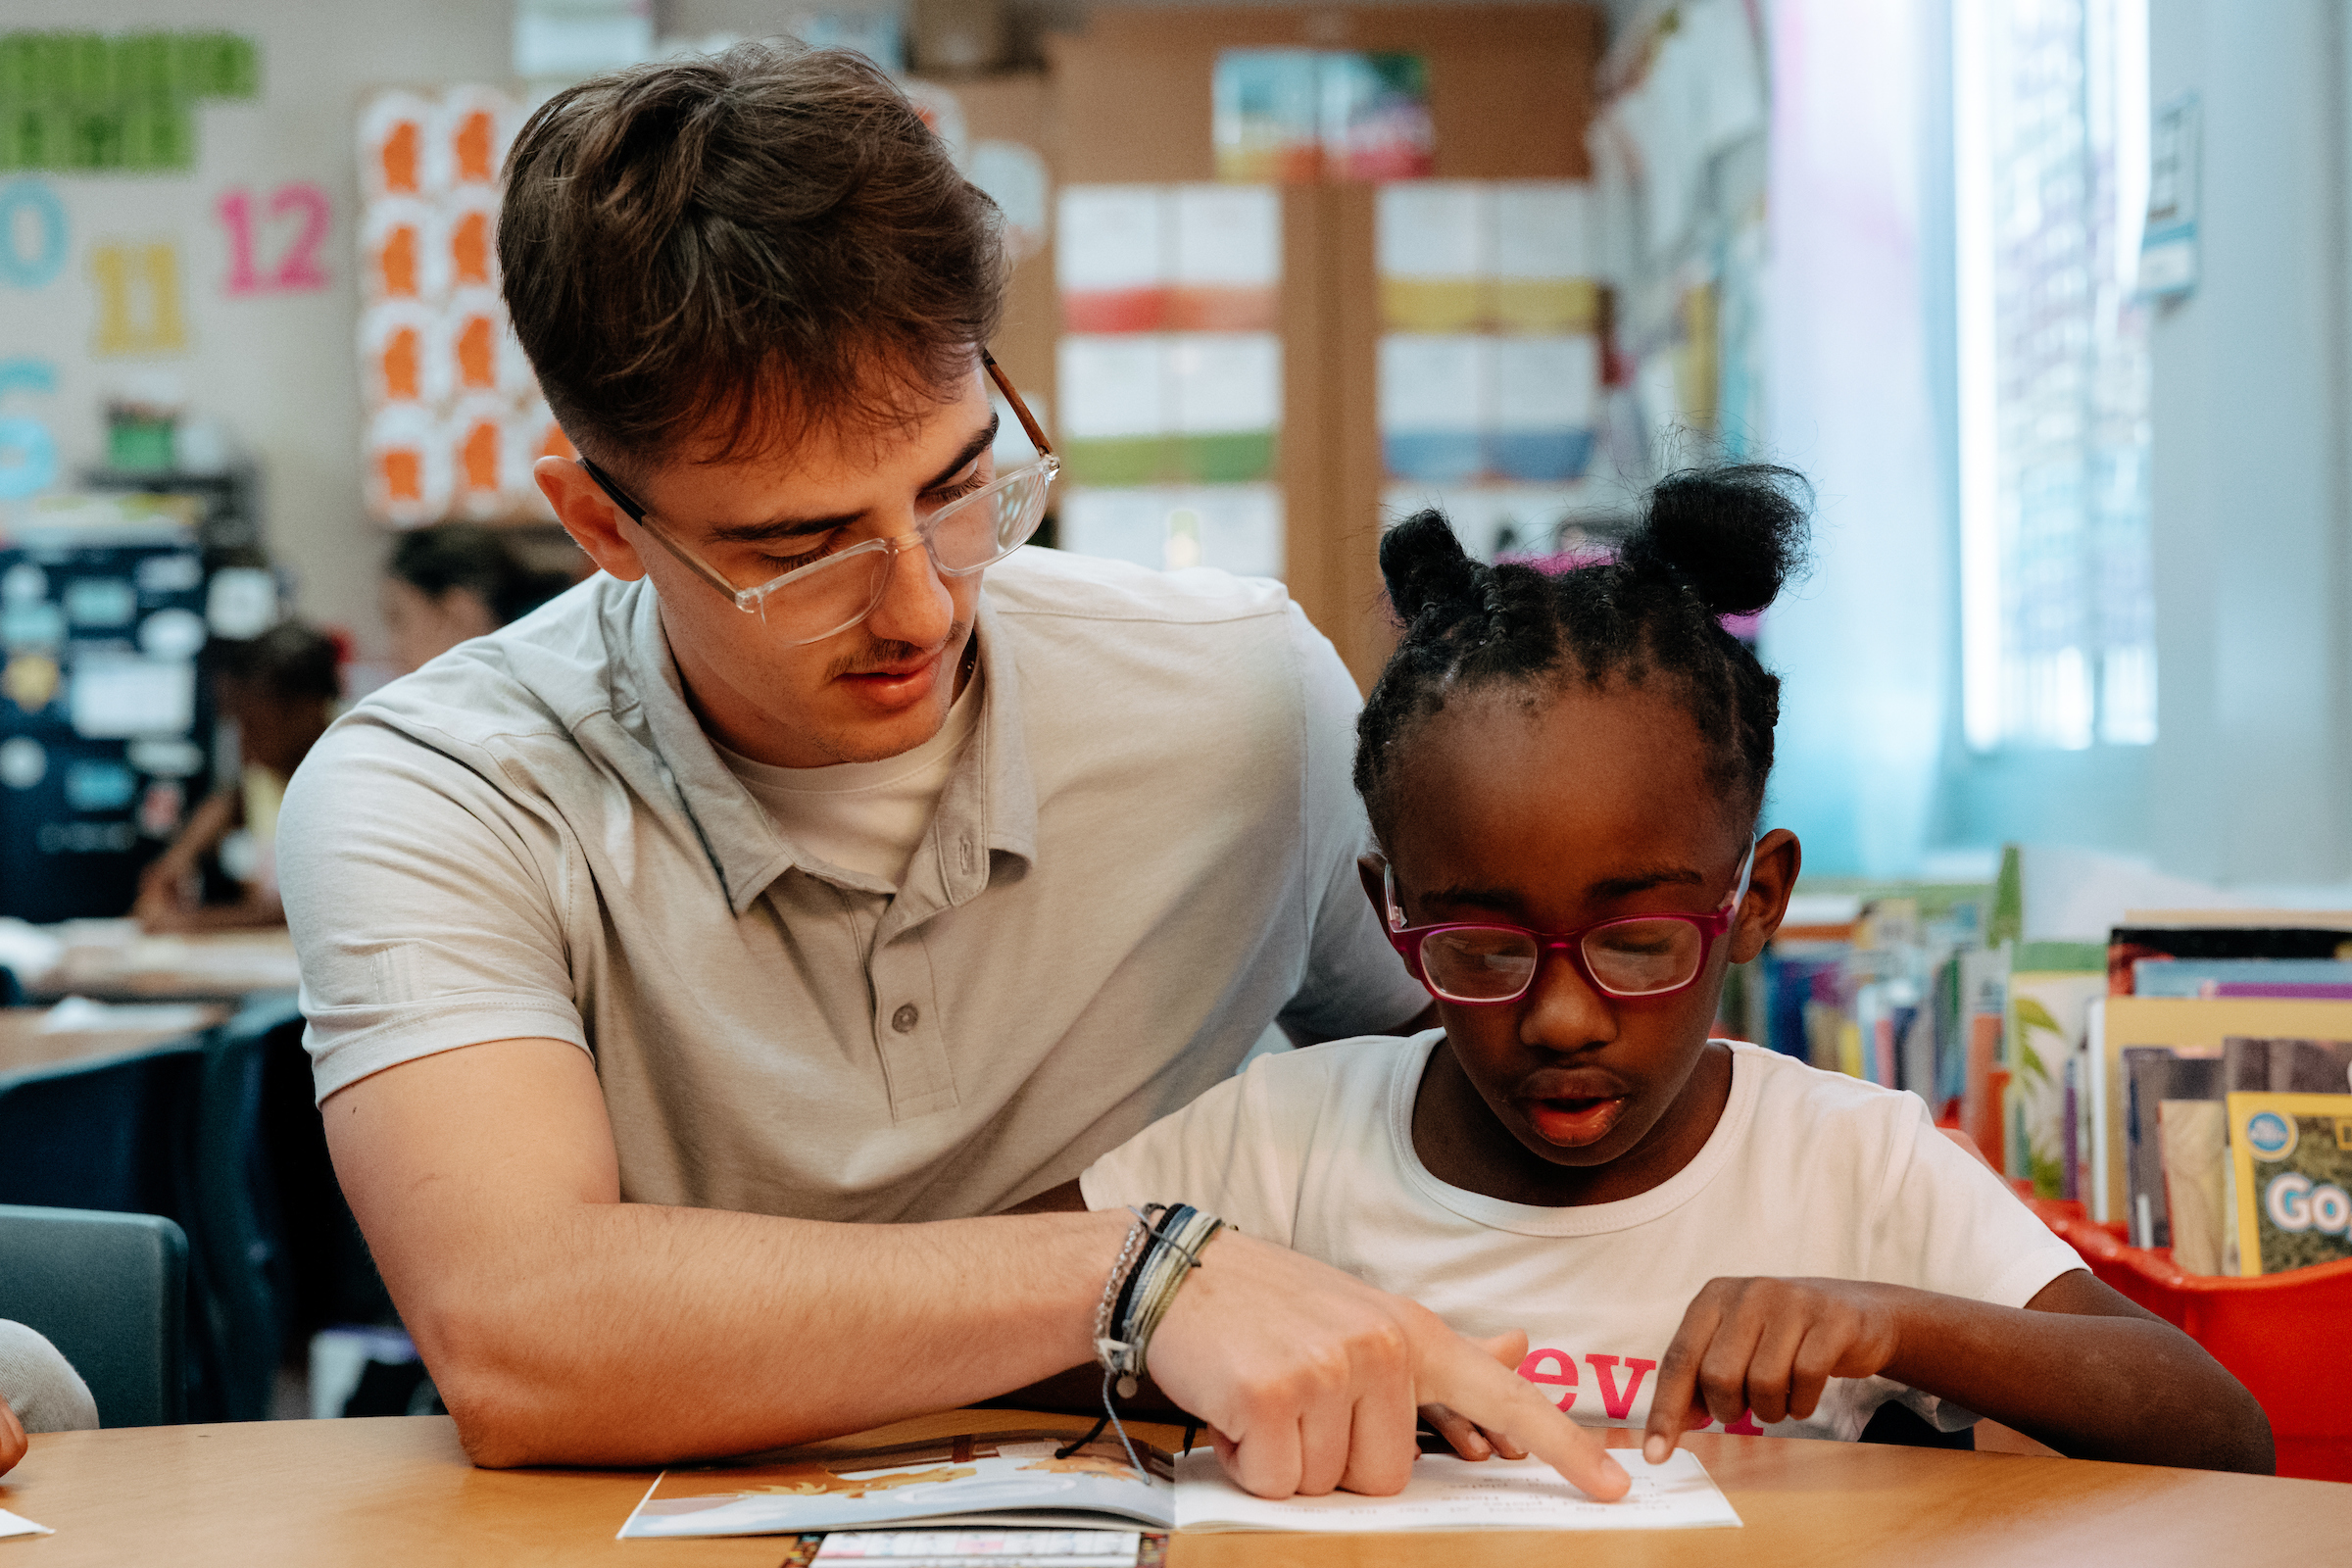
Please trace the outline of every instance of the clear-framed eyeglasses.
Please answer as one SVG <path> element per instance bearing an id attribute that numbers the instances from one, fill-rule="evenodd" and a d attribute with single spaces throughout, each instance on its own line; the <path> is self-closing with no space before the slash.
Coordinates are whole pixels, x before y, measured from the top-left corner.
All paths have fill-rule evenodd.
<path id="1" fill-rule="evenodd" d="M 900 553 L 922 548 L 942 577 L 966 577 L 1005 559 L 1037 533 L 1059 464 L 1042 428 L 993 356 L 983 350 L 981 363 L 1041 456 L 922 516 L 910 533 L 868 539 L 752 587 L 742 588 L 676 539 L 609 474 L 583 456 L 579 464 L 617 508 L 681 564 L 745 612 L 758 614 L 786 633 L 789 646 L 818 642 L 861 623 L 880 602 Z"/>
<path id="2" fill-rule="evenodd" d="M 1454 922 L 1407 926 L 1392 866 L 1383 869 L 1387 936 L 1415 977 L 1439 1000 L 1479 1006 L 1515 1002 L 1530 989 L 1545 953 L 1564 955 L 1589 984 L 1606 996 L 1622 999 L 1654 999 L 1680 993 L 1697 982 L 1717 942 L 1733 927 L 1749 885 L 1756 846 L 1751 843 L 1739 868 L 1732 892 L 1715 911 L 1702 915 L 1668 913 L 1614 918 L 1569 932 L 1548 933 L 1497 922 Z"/>

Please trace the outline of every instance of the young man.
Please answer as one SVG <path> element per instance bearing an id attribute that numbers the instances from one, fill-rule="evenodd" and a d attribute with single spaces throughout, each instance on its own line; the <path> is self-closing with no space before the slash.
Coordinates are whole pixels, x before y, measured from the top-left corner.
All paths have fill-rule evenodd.
<path id="1" fill-rule="evenodd" d="M 287 799 L 279 851 L 335 1165 L 387 1282 L 473 1455 L 482 1463 L 642 1462 L 764 1447 L 999 1395 L 1092 1359 L 1095 1310 L 1129 1225 L 1126 1215 L 981 1216 L 1049 1188 L 1228 1074 L 1270 1019 L 1317 1037 L 1405 1026 L 1424 1002 L 1362 907 L 1352 872 L 1363 825 L 1348 782 L 1354 691 L 1330 649 L 1273 585 L 1156 573 L 1028 550 L 1051 469 L 996 474 L 985 351 L 1004 273 L 993 214 L 883 76 L 853 56 L 746 47 L 714 60 L 645 68 L 559 94 L 524 126 L 512 156 L 499 246 L 514 325 L 583 462 L 542 461 L 540 486 L 604 575 L 368 701 L 323 741 Z M 1255 1491 L 1396 1490 L 1410 1466 L 1415 1403 L 1442 1402 L 1518 1440 L 1604 1495 L 1623 1488 L 1615 1464 L 1498 1362 L 1422 1310 L 1250 1237 L 1209 1246 L 1151 1346 L 1159 1387 L 1232 1440 L 1228 1463 Z"/>

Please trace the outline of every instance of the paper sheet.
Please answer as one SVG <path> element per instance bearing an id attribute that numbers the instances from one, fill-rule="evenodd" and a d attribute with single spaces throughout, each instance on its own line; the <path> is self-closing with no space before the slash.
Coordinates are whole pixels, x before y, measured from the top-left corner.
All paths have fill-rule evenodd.
<path id="1" fill-rule="evenodd" d="M 975 1531 L 837 1531 L 825 1535 L 811 1564 L 831 1568 L 835 1565 L 880 1563 L 892 1568 L 1135 1568 L 1142 1544 L 1141 1532 L 1092 1531 L 999 1530 Z"/>
<path id="2" fill-rule="evenodd" d="M 1587 1497 L 1540 1460 L 1471 1462 L 1441 1454 L 1420 1457 L 1402 1494 L 1371 1499 L 1345 1493 L 1274 1501 L 1251 1496 L 1226 1478 L 1212 1450 L 1199 1447 L 1177 1460 L 1176 1517 L 1179 1530 L 1233 1531 L 1384 1532 L 1413 1530 L 1527 1529 L 1606 1530 L 1739 1527 L 1742 1522 L 1692 1452 L 1678 1449 L 1663 1466 L 1648 1466 L 1635 1449 L 1616 1450 L 1632 1477 L 1632 1491 L 1624 1500 L 1603 1504 Z"/>
<path id="3" fill-rule="evenodd" d="M 40 1525 L 7 1510 L 0 1508 L 0 1539 L 55 1534 L 52 1529 Z"/>

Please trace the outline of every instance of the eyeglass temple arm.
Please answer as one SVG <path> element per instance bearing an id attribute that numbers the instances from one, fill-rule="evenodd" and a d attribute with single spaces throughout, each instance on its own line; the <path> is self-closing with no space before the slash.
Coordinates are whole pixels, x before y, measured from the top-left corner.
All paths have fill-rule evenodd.
<path id="1" fill-rule="evenodd" d="M 981 352 L 983 364 L 993 382 L 1007 400 L 1028 438 L 1041 456 L 1054 456 L 1053 449 L 1042 428 L 1006 375 L 985 347 Z"/>
<path id="2" fill-rule="evenodd" d="M 631 497 L 608 474 L 584 455 L 577 459 L 581 466 L 620 511 L 683 565 L 741 607 L 741 592 L 713 568 L 698 560 L 666 535 L 664 530 L 652 521 L 645 508 Z"/>

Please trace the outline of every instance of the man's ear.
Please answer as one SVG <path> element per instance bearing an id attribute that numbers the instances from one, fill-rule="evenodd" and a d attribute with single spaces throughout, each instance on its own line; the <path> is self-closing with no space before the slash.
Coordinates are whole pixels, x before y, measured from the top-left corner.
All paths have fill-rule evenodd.
<path id="1" fill-rule="evenodd" d="M 1730 958 L 1735 964 L 1753 960 L 1782 923 L 1801 866 L 1801 849 L 1797 837 L 1787 829 L 1774 829 L 1757 844 L 1748 888 L 1732 931 Z"/>
<path id="2" fill-rule="evenodd" d="M 1367 853 L 1358 857 L 1357 864 L 1361 885 L 1382 928 L 1387 929 L 1387 900 L 1385 890 L 1385 879 L 1388 861 L 1379 853 Z"/>
<path id="3" fill-rule="evenodd" d="M 534 479 L 565 530 L 602 570 L 620 580 L 637 580 L 645 575 L 645 566 L 634 545 L 623 535 L 624 516 L 580 464 L 574 460 L 550 456 L 538 459 L 534 466 Z"/>

